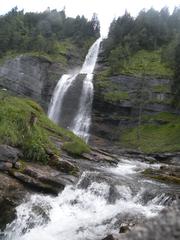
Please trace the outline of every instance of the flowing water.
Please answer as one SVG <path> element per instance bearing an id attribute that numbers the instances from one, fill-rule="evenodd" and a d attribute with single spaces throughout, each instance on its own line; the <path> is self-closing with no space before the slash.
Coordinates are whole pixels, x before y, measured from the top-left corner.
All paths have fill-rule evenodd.
<path id="1" fill-rule="evenodd" d="M 72 87 L 79 80 L 78 76 L 83 75 L 82 84 L 82 90 L 81 92 L 74 90 L 73 94 L 75 97 L 77 102 L 76 106 L 73 106 L 77 109 L 71 117 L 71 121 L 64 127 L 68 127 L 71 130 L 76 134 L 81 137 L 87 142 L 89 138 L 89 129 L 91 121 L 91 109 L 93 97 L 93 73 L 97 59 L 101 40 L 100 37 L 90 48 L 83 64 L 82 68 L 79 73 L 73 74 L 66 74 L 62 76 L 57 85 L 54 91 L 49 108 L 48 113 L 49 118 L 55 122 L 61 124 L 65 115 L 69 115 L 62 111 L 62 106 L 66 106 L 66 101 L 68 101 L 67 96 L 72 97 L 69 91 Z M 74 109 L 69 110 L 74 112 Z M 73 100 L 71 98 L 71 103 Z M 78 94 L 78 99 L 77 97 Z"/>
<path id="2" fill-rule="evenodd" d="M 17 219 L 7 225 L 5 232 L 1 235 L 3 240 L 37 240 L 41 239 L 46 240 L 100 240 L 108 234 L 111 233 L 117 234 L 119 230 L 120 225 L 124 223 L 134 224 L 142 221 L 143 219 L 153 217 L 166 205 L 170 204 L 173 198 L 167 185 L 144 179 L 140 176 L 139 172 L 149 167 L 149 165 L 141 162 L 124 159 L 120 159 L 119 165 L 111 167 L 106 165 L 102 166 L 97 165 L 90 171 L 84 171 L 81 176 L 77 184 L 66 186 L 64 190 L 56 197 L 38 195 L 33 195 L 21 205 L 17 207 Z M 157 168 L 157 165 L 152 165 L 151 167 Z"/>

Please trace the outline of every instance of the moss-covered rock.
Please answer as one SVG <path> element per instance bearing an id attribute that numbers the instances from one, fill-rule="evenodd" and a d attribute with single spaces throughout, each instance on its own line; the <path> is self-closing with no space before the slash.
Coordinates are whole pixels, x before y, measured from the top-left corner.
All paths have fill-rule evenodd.
<path id="1" fill-rule="evenodd" d="M 149 169 L 144 170 L 142 173 L 143 175 L 159 181 L 162 181 L 167 183 L 180 184 L 180 175 L 176 174 L 176 171 L 173 171 L 173 172 L 166 169 L 161 169 L 157 170 L 149 168 Z"/>

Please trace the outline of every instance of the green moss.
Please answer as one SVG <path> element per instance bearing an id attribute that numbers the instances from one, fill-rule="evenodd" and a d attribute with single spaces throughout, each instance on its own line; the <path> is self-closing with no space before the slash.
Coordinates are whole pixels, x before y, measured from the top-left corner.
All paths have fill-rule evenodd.
<path id="1" fill-rule="evenodd" d="M 150 168 L 145 170 L 141 173 L 144 175 L 151 178 L 156 180 L 165 182 L 167 183 L 180 184 L 180 178 L 175 176 L 171 176 L 169 175 L 163 174 L 156 170 L 156 171 L 152 169 L 151 170 Z"/>
<path id="2" fill-rule="evenodd" d="M 160 123 L 162 122 L 164 124 L 173 122 L 174 123 L 178 123 L 180 121 L 180 117 L 179 115 L 166 112 L 162 112 L 157 114 L 151 115 L 144 115 L 143 117 L 143 121 L 150 123 L 154 122 L 155 121 L 159 122 Z"/>
<path id="3" fill-rule="evenodd" d="M 123 69 L 119 69 L 120 73 L 126 74 L 129 75 L 139 76 L 140 74 L 152 76 L 161 77 L 166 77 L 171 78 L 173 73 L 171 69 L 166 64 L 161 62 L 161 50 L 155 51 L 140 50 L 135 54 L 129 58 L 129 59 L 124 65 Z"/>
<path id="4" fill-rule="evenodd" d="M 180 116 L 173 114 L 162 113 L 162 114 L 152 116 L 148 116 L 149 120 L 149 123 L 141 125 L 140 128 L 136 127 L 129 129 L 125 130 L 121 137 L 120 141 L 120 145 L 126 147 L 131 148 L 135 148 L 135 149 L 139 148 L 143 151 L 147 153 L 158 152 L 165 152 L 170 151 L 168 152 L 179 151 L 180 149 Z M 156 121 L 158 120 L 162 121 L 162 124 L 155 124 L 154 121 Z M 140 134 L 140 140 L 138 137 L 138 131 Z"/>
<path id="5" fill-rule="evenodd" d="M 40 161 L 44 163 L 48 162 L 49 156 L 47 153 L 47 149 L 51 149 L 54 154 L 60 154 L 59 151 L 52 142 L 50 138 L 52 136 L 59 138 L 62 142 L 66 142 L 73 143 L 79 150 L 74 149 L 74 152 L 78 151 L 80 155 L 83 151 L 87 151 L 88 147 L 81 139 L 73 134 L 73 133 L 59 127 L 47 118 L 47 117 L 39 105 L 29 99 L 10 96 L 6 92 L 0 91 L 0 143 L 20 147 L 23 151 L 25 159 Z M 36 123 L 32 124 L 31 122 L 32 114 L 37 119 Z"/>
<path id="6" fill-rule="evenodd" d="M 110 73 L 110 69 L 108 67 L 107 69 L 100 72 L 96 75 L 95 79 L 95 83 L 96 89 L 100 90 L 102 97 L 106 102 L 119 102 L 124 100 L 128 100 L 129 98 L 128 92 L 122 91 L 120 89 L 120 84 L 112 82 L 109 78 Z"/>
<path id="7" fill-rule="evenodd" d="M 113 92 L 108 92 L 104 94 L 104 97 L 105 101 L 112 102 L 119 102 L 123 100 L 124 102 L 124 100 L 128 100 L 129 98 L 129 96 L 127 92 L 123 91 L 111 91 Z"/>
<path id="8" fill-rule="evenodd" d="M 63 145 L 63 149 L 67 151 L 69 153 L 73 155 L 78 155 L 78 156 L 82 154 L 82 153 L 86 153 L 90 152 L 90 148 L 84 143 L 82 141 L 80 142 L 75 141 L 73 142 L 65 142 Z"/>
<path id="9" fill-rule="evenodd" d="M 160 104 L 171 105 L 172 101 L 172 99 L 170 98 L 168 99 L 153 99 L 149 101 L 148 102 L 148 103 L 153 104 Z"/>
<path id="10" fill-rule="evenodd" d="M 157 85 L 153 87 L 152 91 L 158 93 L 170 93 L 171 92 L 170 87 L 169 85 L 161 84 L 162 85 Z"/>

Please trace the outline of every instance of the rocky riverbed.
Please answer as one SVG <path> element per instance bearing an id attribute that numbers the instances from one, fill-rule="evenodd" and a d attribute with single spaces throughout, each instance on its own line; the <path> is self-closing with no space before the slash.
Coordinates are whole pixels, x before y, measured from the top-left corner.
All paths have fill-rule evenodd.
<path id="1" fill-rule="evenodd" d="M 34 233 L 38 237 L 42 229 L 47 230 L 47 239 L 57 234 L 56 229 L 52 230 L 53 224 L 59 224 L 63 221 L 70 221 L 69 217 L 72 215 L 72 228 L 67 235 L 66 229 L 61 225 L 61 235 L 62 239 L 83 239 L 102 239 L 120 239 L 151 239 L 150 236 L 154 239 L 162 239 L 165 233 L 163 230 L 165 227 L 171 239 L 178 239 L 179 235 L 179 204 L 177 200 L 180 196 L 179 185 L 177 182 L 167 180 L 164 178 L 158 179 L 154 177 L 157 173 L 163 175 L 175 175 L 179 180 L 179 168 L 177 164 L 179 157 L 179 153 L 169 154 L 164 154 L 144 155 L 139 152 L 130 150 L 118 151 L 109 147 L 106 150 L 102 149 L 92 148 L 90 153 L 83 154 L 82 157 L 75 158 L 62 151 L 61 158 L 51 157 L 52 162 L 47 165 L 38 164 L 33 162 L 22 161 L 22 154 L 20 150 L 6 145 L 0 145 L 0 162 L 1 170 L 0 174 L 1 184 L 0 192 L 1 210 L 2 215 L 0 223 L 1 230 L 4 230 L 7 223 L 13 222 L 6 227 L 5 234 L 2 231 L 2 239 L 36 239 Z M 62 214 L 62 219 L 58 218 L 56 223 L 54 221 L 53 211 Z M 30 208 L 26 214 L 22 215 L 22 207 L 27 212 L 27 205 Z M 23 227 L 19 229 L 18 222 L 22 222 Z M 40 225 L 34 222 L 37 217 Z M 163 211 L 157 218 L 158 213 L 165 208 Z M 56 204 L 60 204 L 58 208 L 54 208 Z M 148 220 L 155 215 L 154 220 Z M 153 230 L 155 225 L 157 228 L 156 232 Z M 34 208 L 39 209 L 34 213 Z M 88 217 L 82 221 L 84 216 Z M 171 207 L 172 203 L 176 206 Z M 125 234 L 126 231 L 132 232 Z M 35 215 L 30 217 L 31 213 Z M 42 204 L 46 203 L 43 208 Z M 32 225 L 29 229 L 29 224 Z M 23 216 L 27 217 L 25 220 Z"/>

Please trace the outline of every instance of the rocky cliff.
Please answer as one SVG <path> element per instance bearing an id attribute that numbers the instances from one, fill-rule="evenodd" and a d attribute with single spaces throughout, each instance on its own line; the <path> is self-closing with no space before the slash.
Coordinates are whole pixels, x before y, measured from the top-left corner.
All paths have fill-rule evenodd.
<path id="1" fill-rule="evenodd" d="M 98 142 L 104 144 L 104 138 L 110 142 L 117 142 L 126 130 L 131 129 L 137 126 L 141 119 L 141 124 L 149 124 L 149 119 L 161 113 L 178 113 L 171 105 L 171 101 L 173 96 L 171 92 L 171 79 L 163 77 L 148 76 L 138 75 L 140 76 L 124 75 L 112 75 L 108 72 L 109 70 L 107 62 L 103 57 L 103 51 L 99 57 L 98 67 L 96 70 L 94 81 L 94 90 L 93 113 L 93 117 L 91 129 L 92 135 L 91 142 L 95 144 Z"/>
<path id="2" fill-rule="evenodd" d="M 77 68 L 81 63 L 81 59 L 76 57 L 72 60 L 66 65 L 61 63 L 53 62 L 44 57 L 29 56 L 25 55 L 21 55 L 12 59 L 6 60 L 0 67 L 0 88 L 5 88 L 10 91 L 17 95 L 26 96 L 31 98 L 41 104 L 46 112 L 52 95 L 52 94 L 57 82 L 62 74 L 66 73 L 70 69 Z"/>

